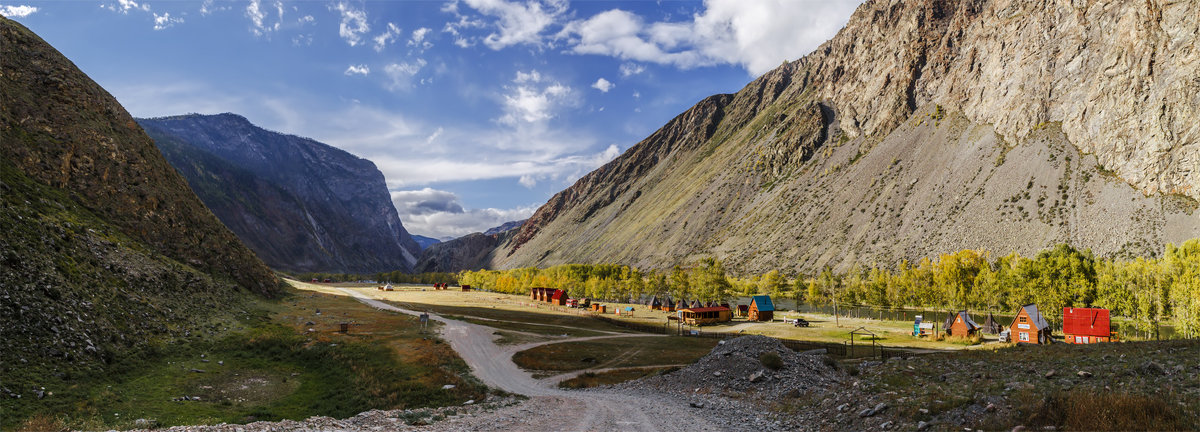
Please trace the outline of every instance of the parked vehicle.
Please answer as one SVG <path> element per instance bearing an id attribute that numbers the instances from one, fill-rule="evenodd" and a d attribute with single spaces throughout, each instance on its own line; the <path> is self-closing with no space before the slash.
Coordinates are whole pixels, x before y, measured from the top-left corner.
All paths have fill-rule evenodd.
<path id="1" fill-rule="evenodd" d="M 809 322 L 802 318 L 798 318 L 794 320 L 793 321 L 793 325 L 796 327 L 808 327 L 810 326 Z"/>
<path id="2" fill-rule="evenodd" d="M 1008 329 L 1003 330 L 999 335 L 999 342 L 1006 343 L 1006 342 L 1010 342 L 1010 330 Z"/>

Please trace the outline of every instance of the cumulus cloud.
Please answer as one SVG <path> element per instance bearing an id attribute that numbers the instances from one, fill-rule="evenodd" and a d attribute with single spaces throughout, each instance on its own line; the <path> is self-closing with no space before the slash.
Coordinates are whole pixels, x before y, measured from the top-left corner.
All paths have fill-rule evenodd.
<path id="1" fill-rule="evenodd" d="M 602 93 L 606 93 L 610 90 L 616 86 L 601 76 L 595 83 L 593 83 L 591 87 L 596 89 L 602 92 Z"/>
<path id="2" fill-rule="evenodd" d="M 537 207 L 532 205 L 508 209 L 485 208 L 481 209 L 465 209 L 457 196 L 451 192 L 427 188 L 418 190 L 399 190 L 391 192 L 393 202 L 406 229 L 413 233 L 441 239 L 455 238 L 472 233 L 481 232 L 507 222 L 525 219 L 532 215 Z"/>
<path id="3" fill-rule="evenodd" d="M 432 30 L 428 28 L 421 27 L 413 31 L 410 39 L 407 44 L 410 47 L 418 48 L 423 51 L 428 49 L 433 46 L 431 42 L 425 39 Z"/>
<path id="4" fill-rule="evenodd" d="M 140 4 L 133 0 L 118 0 L 117 4 L 110 4 L 106 7 L 110 10 L 126 14 L 131 10 L 149 11 L 151 7 L 147 4 Z"/>
<path id="5" fill-rule="evenodd" d="M 624 63 L 619 66 L 619 71 L 622 78 L 640 74 L 645 71 L 645 67 L 641 65 L 634 63 Z"/>
<path id="6" fill-rule="evenodd" d="M 273 3 L 276 16 L 273 23 L 268 23 L 269 15 L 269 10 L 263 4 L 262 0 L 251 0 L 245 10 L 245 15 L 251 22 L 251 32 L 256 36 L 262 36 L 280 29 L 283 18 L 284 11 L 283 4 L 280 0 Z"/>
<path id="7" fill-rule="evenodd" d="M 37 12 L 39 8 L 35 6 L 23 5 L 0 5 L 0 15 L 9 18 L 22 18 Z"/>
<path id="8" fill-rule="evenodd" d="M 766 0 L 751 2 L 739 0 L 706 0 L 704 12 L 692 16 L 692 21 L 646 23 L 642 18 L 628 11 L 615 9 L 566 24 L 556 37 L 568 40 L 571 53 L 605 55 L 627 60 L 672 65 L 684 69 L 719 64 L 738 64 L 754 75 L 761 75 L 785 61 L 798 58 L 812 51 L 840 29 L 861 1 L 855 0 L 823 1 Z"/>
<path id="9" fill-rule="evenodd" d="M 576 105 L 578 102 L 571 88 L 555 81 L 544 79 L 538 71 L 534 70 L 529 72 L 522 72 L 518 71 L 513 81 L 514 85 L 506 87 L 507 92 L 503 97 L 503 108 L 505 113 L 498 121 L 503 124 L 514 125 L 544 121 L 556 116 L 559 109 Z"/>
<path id="10" fill-rule="evenodd" d="M 332 8 L 341 14 L 341 19 L 339 27 L 339 36 L 343 38 L 350 46 L 357 46 L 362 41 L 362 36 L 370 30 L 367 20 L 367 16 L 365 10 L 356 9 L 347 4 L 342 1 Z"/>
<path id="11" fill-rule="evenodd" d="M 392 23 L 387 23 L 387 28 L 385 32 L 378 35 L 374 38 L 374 47 L 375 51 L 380 52 L 390 43 L 393 43 L 398 37 L 401 32 L 401 28 Z"/>
<path id="12" fill-rule="evenodd" d="M 414 82 L 414 78 L 427 63 L 424 59 L 418 59 L 413 62 L 392 63 L 385 66 L 384 71 L 388 78 L 387 89 L 394 91 L 406 91 L 412 89 Z"/>
<path id="13" fill-rule="evenodd" d="M 153 14 L 154 18 L 154 30 L 163 30 L 176 24 L 185 22 L 183 18 L 171 17 L 169 13 L 165 12 L 161 15 L 155 13 Z"/>
<path id="14" fill-rule="evenodd" d="M 524 2 L 501 0 L 463 0 L 451 2 L 442 10 L 454 14 L 460 17 L 459 23 L 447 24 L 447 32 L 457 35 L 465 28 L 484 27 L 491 29 L 489 34 L 481 38 L 482 42 L 491 49 L 496 50 L 519 44 L 542 45 L 544 32 L 559 21 L 566 14 L 568 7 L 567 0 L 529 0 Z M 484 17 L 481 18 L 469 18 L 458 9 L 460 2 Z M 461 41 L 457 39 L 455 43 L 461 46 L 474 44 L 463 37 Z"/>
<path id="15" fill-rule="evenodd" d="M 364 64 L 357 65 L 350 65 L 344 73 L 346 76 L 359 75 L 365 76 L 369 74 L 370 70 L 368 66 Z"/>

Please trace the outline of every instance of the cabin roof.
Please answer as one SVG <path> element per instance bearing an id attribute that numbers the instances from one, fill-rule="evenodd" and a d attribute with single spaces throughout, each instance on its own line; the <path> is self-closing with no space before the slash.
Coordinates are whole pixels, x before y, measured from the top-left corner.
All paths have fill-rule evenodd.
<path id="1" fill-rule="evenodd" d="M 752 296 L 752 304 L 756 305 L 758 311 L 773 311 L 774 307 L 773 303 L 770 297 L 765 295 Z"/>
<path id="2" fill-rule="evenodd" d="M 691 312 L 695 313 L 708 312 L 729 311 L 729 309 L 725 307 L 721 307 L 710 307 L 688 308 L 682 309 L 679 311 L 686 312 Z"/>
<path id="3" fill-rule="evenodd" d="M 1039 331 L 1050 327 L 1049 324 L 1040 312 L 1036 305 L 1032 303 L 1022 306 L 1023 311 L 1030 317 L 1031 323 L 1035 325 Z"/>

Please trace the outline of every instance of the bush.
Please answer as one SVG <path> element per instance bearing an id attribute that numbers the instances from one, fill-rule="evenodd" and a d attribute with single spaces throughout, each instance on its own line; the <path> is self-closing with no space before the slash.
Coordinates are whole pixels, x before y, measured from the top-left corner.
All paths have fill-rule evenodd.
<path id="1" fill-rule="evenodd" d="M 760 362 L 766 367 L 772 370 L 780 370 L 783 366 L 783 361 L 781 357 L 777 353 L 773 352 L 763 352 L 759 357 Z"/>

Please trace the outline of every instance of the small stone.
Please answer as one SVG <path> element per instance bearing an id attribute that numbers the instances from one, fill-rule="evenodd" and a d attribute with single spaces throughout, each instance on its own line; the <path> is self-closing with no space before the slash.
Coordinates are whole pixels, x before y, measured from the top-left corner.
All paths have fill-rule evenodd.
<path id="1" fill-rule="evenodd" d="M 718 377 L 722 376 L 722 372 L 720 371 L 716 371 L 712 374 L 716 377 Z"/>
<path id="2" fill-rule="evenodd" d="M 882 429 L 886 429 L 890 427 L 893 423 L 893 421 L 888 421 L 878 426 Z"/>
<path id="3" fill-rule="evenodd" d="M 761 370 L 751 374 L 748 378 L 748 380 L 752 383 L 756 383 L 762 380 L 764 376 L 765 372 Z"/>
<path id="4" fill-rule="evenodd" d="M 1051 370 L 1047 372 L 1046 373 L 1044 376 L 1046 379 L 1049 379 L 1056 375 L 1056 371 L 1055 370 Z"/>
<path id="5" fill-rule="evenodd" d="M 223 361 L 218 361 L 218 365 L 223 365 Z"/>
<path id="6" fill-rule="evenodd" d="M 985 407 L 985 412 L 993 412 L 996 410 L 996 406 L 994 404 L 990 403 Z"/>
<path id="7" fill-rule="evenodd" d="M 1077 376 L 1084 378 L 1089 378 L 1093 376 L 1093 374 L 1087 371 L 1082 371 L 1082 370 L 1077 372 Z"/>
<path id="8" fill-rule="evenodd" d="M 443 385 L 442 388 L 443 390 L 447 390 L 455 388 L 457 386 L 450 384 L 446 384 L 448 385 Z"/>
<path id="9" fill-rule="evenodd" d="M 1027 428 L 1026 427 L 1022 425 L 1017 425 L 1019 426 L 1014 427 L 1011 432 L 1023 432 L 1027 430 Z"/>
<path id="10" fill-rule="evenodd" d="M 929 412 L 929 410 L 924 408 L 920 408 L 918 411 L 923 414 L 928 414 Z"/>
<path id="11" fill-rule="evenodd" d="M 471 399 L 473 400 L 469 400 L 463 403 L 463 405 L 471 405 L 475 403 L 475 400 Z"/>
<path id="12" fill-rule="evenodd" d="M 690 402 L 689 405 L 693 408 L 703 408 L 704 406 L 704 404 L 696 402 Z"/>
<path id="13" fill-rule="evenodd" d="M 849 404 L 847 403 L 843 403 L 836 408 L 838 412 L 839 411 L 844 411 L 849 408 Z"/>
<path id="14" fill-rule="evenodd" d="M 190 369 L 191 372 L 196 373 L 205 373 L 205 370 L 192 368 L 194 369 Z"/>
<path id="15" fill-rule="evenodd" d="M 925 429 L 929 427 L 930 425 L 931 424 L 924 421 L 919 421 L 917 425 L 917 430 L 920 431 Z"/>
<path id="16" fill-rule="evenodd" d="M 868 417 L 874 415 L 873 411 L 869 408 L 868 408 L 861 410 L 858 414 L 859 417 Z"/>

